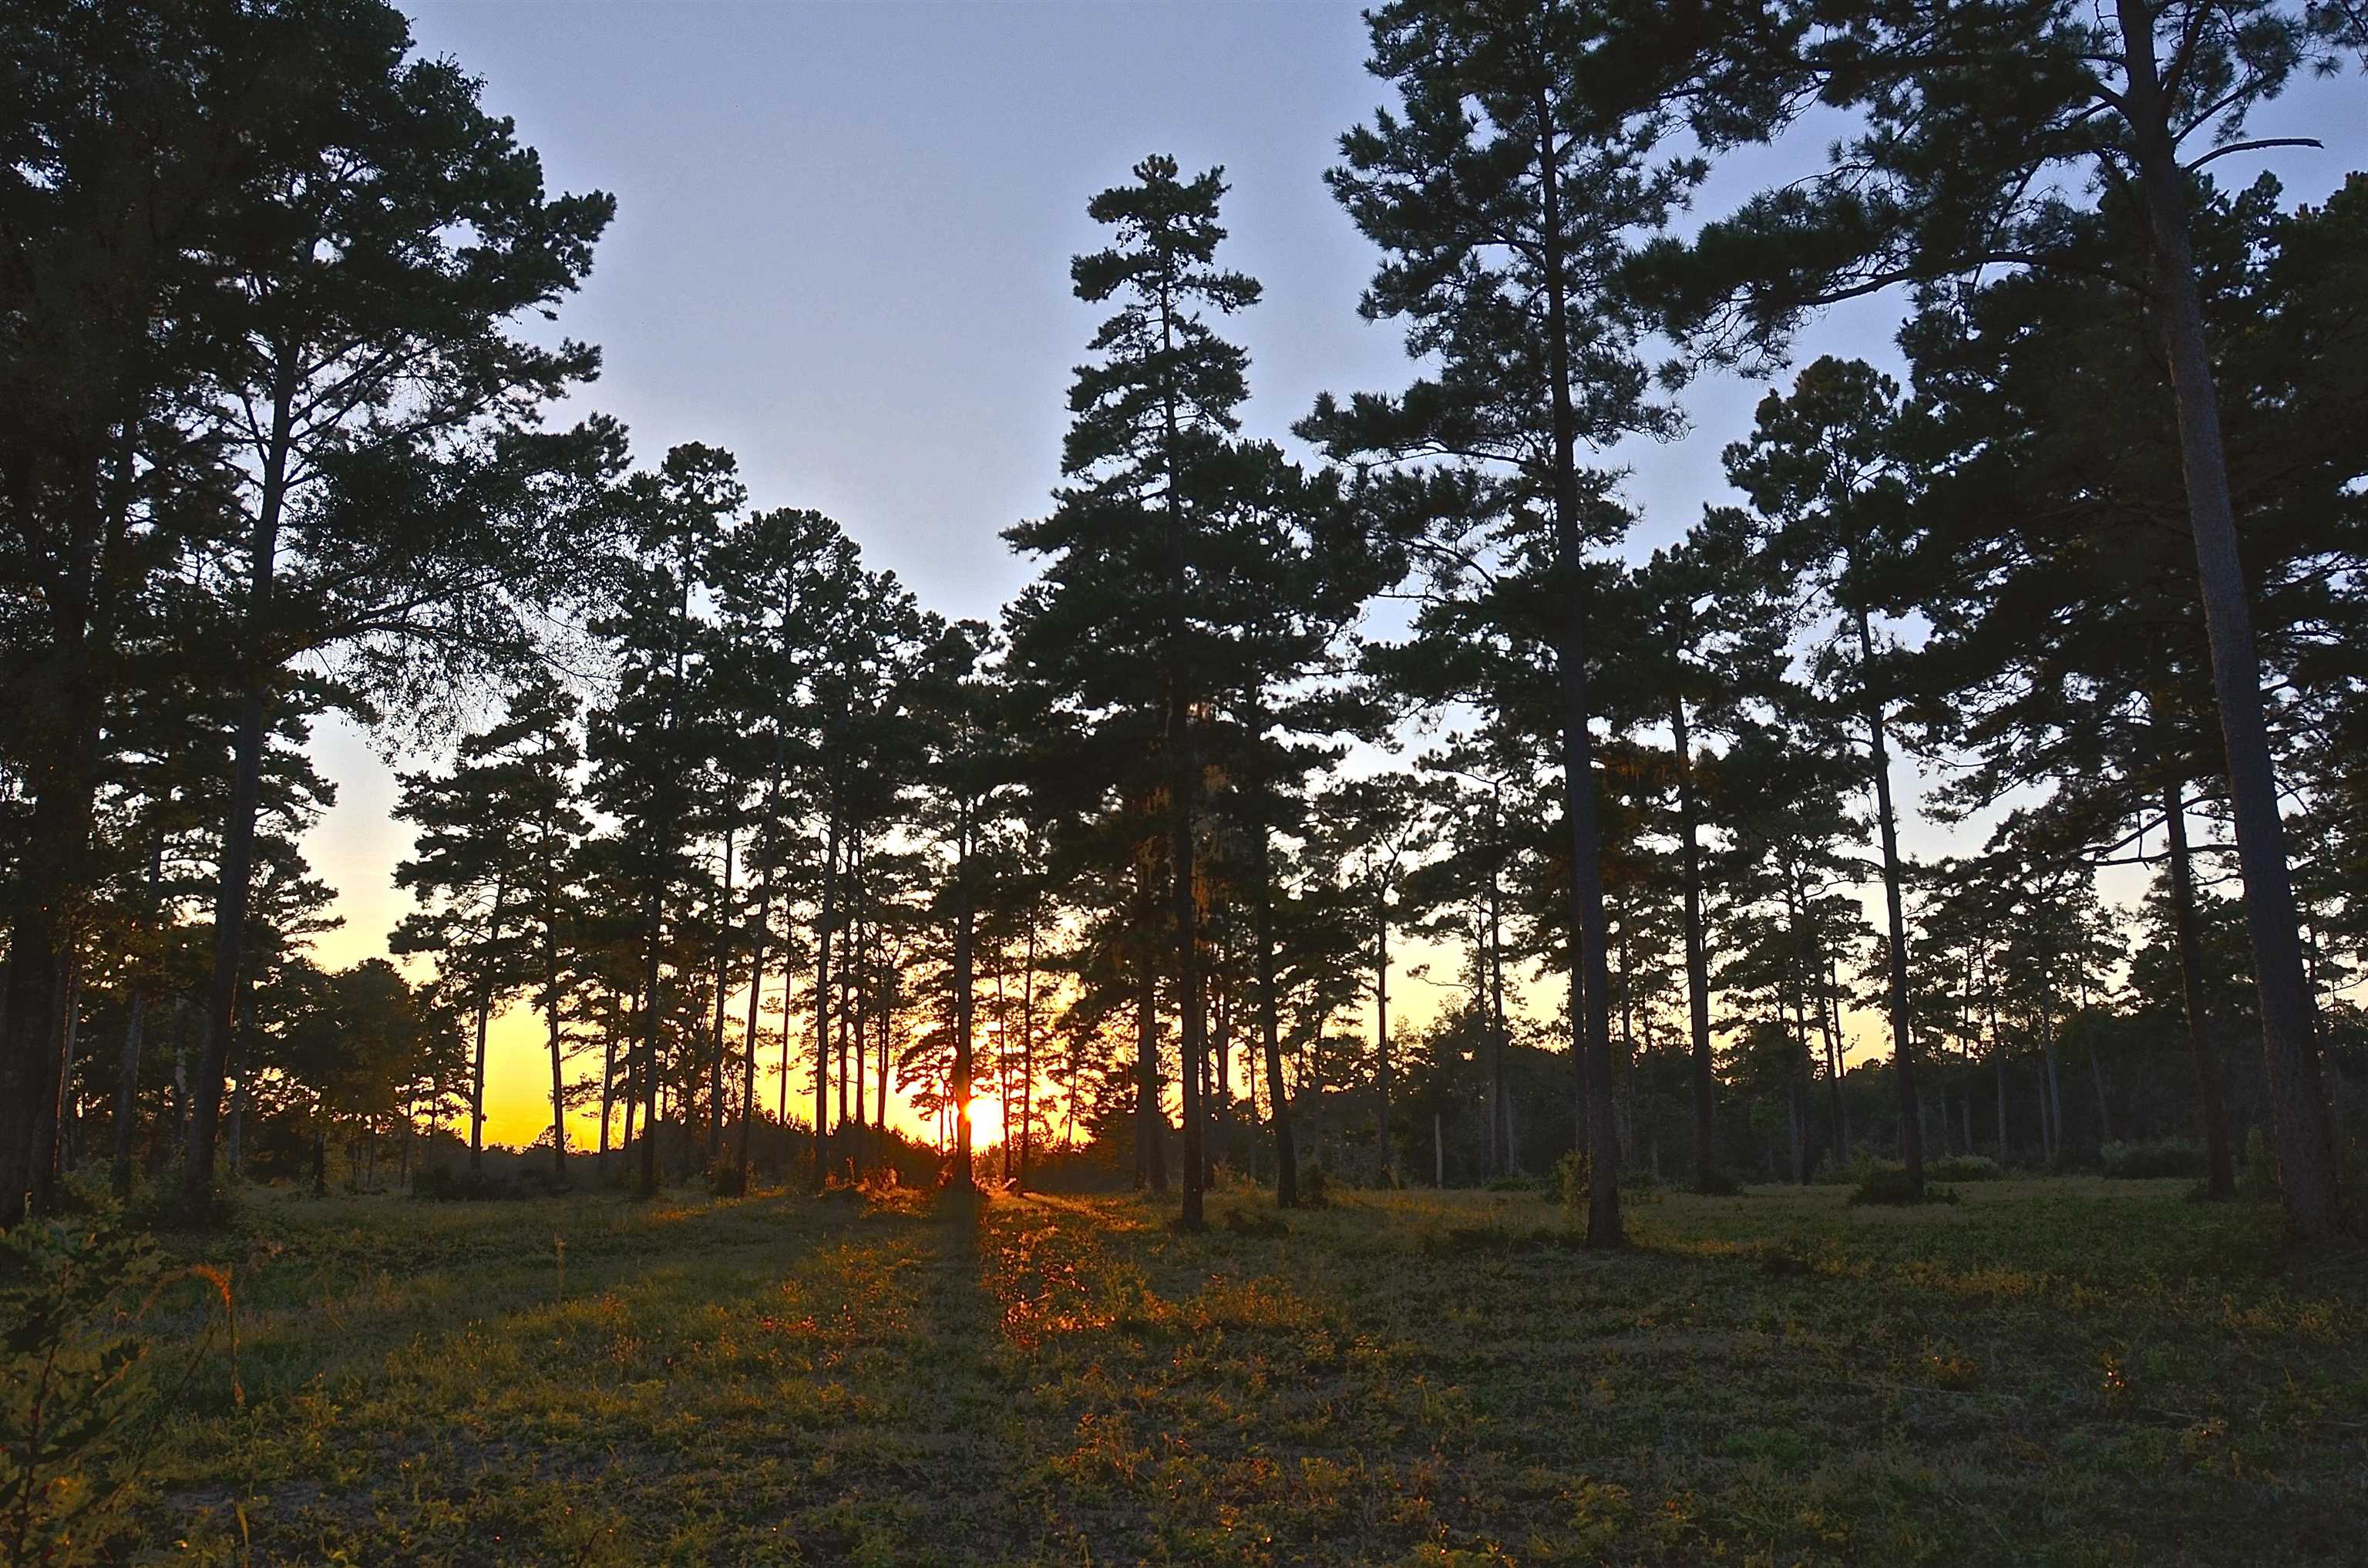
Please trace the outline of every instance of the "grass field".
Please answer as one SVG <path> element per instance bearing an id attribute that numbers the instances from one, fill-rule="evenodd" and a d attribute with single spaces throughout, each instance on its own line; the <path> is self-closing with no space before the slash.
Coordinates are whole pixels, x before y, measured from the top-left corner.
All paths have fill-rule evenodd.
<path id="1" fill-rule="evenodd" d="M 1526 1194 L 1349 1195 L 1327 1210 L 1279 1216 L 1258 1193 L 1221 1193 L 1211 1212 L 1242 1226 L 1186 1238 L 1136 1200 L 991 1197 L 973 1206 L 843 1195 L 635 1204 L 609 1197 L 479 1205 L 258 1198 L 232 1243 L 245 1406 L 233 1403 L 226 1357 L 208 1365 L 143 1478 L 138 1517 L 155 1560 L 239 1560 L 243 1512 L 254 1562 L 385 1563 L 2368 1563 L 2368 1267 L 2357 1254 L 2286 1257 L 2265 1210 L 2184 1202 L 2182 1184 L 2064 1180 L 1969 1186 L 1957 1207 L 1854 1210 L 1838 1188 L 1661 1199 L 1633 1209 L 1634 1249 L 1604 1256 L 1568 1245 L 1559 1208 Z M 194 1331 L 203 1312 L 169 1303 L 165 1336 Z"/>

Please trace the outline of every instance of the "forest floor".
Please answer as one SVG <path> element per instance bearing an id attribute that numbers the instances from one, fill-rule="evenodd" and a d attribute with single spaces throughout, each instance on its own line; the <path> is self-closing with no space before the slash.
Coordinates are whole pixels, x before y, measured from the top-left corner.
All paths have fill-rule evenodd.
<path id="1" fill-rule="evenodd" d="M 260 1197 L 209 1251 L 233 1264 L 242 1406 L 217 1347 L 147 1465 L 139 1506 L 151 1561 L 241 1560 L 243 1528 L 256 1563 L 2368 1563 L 2368 1258 L 2286 1254 L 2268 1210 L 2185 1202 L 2183 1184 L 2067 1180 L 1968 1185 L 1956 1207 L 1852 1210 L 1839 1188 L 1645 1198 L 1631 1208 L 1632 1247 L 1603 1256 L 1572 1246 L 1560 1207 L 1528 1194 L 1344 1194 L 1328 1209 L 1280 1214 L 1256 1191 L 1219 1192 L 1208 1235 L 1180 1236 L 1139 1200 L 993 1196 L 964 1205 L 908 1193 L 632 1202 L 609 1196 L 477 1205 Z M 167 1304 L 159 1359 L 205 1315 Z"/>

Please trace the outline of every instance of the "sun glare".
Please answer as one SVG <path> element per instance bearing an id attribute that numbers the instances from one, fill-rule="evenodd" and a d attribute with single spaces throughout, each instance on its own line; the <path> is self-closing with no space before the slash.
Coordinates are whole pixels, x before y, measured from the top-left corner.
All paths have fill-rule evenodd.
<path id="1" fill-rule="evenodd" d="M 1000 1142 L 1004 1131 L 1002 1108 L 999 1100 L 992 1096 L 974 1096 L 970 1104 L 973 1134 L 972 1142 L 973 1149 L 985 1147 Z"/>

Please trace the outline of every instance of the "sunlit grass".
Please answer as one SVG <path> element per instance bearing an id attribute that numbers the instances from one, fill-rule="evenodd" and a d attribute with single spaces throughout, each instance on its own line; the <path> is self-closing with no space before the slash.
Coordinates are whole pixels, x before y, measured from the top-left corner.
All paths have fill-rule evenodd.
<path id="1" fill-rule="evenodd" d="M 996 1196 L 961 1205 L 902 1194 L 630 1203 L 603 1197 L 474 1206 L 354 1200 L 264 1202 L 234 1243 L 248 1410 L 211 1393 L 188 1411 L 146 1487 L 153 1538 L 176 1559 L 236 1559 L 233 1497 L 245 1496 L 258 1562 L 2368 1562 L 2368 1323 L 2355 1256 L 2288 1259 L 2260 1210 L 2186 1203 L 2177 1184 L 1985 1183 L 1949 1210 L 1849 1210 L 1836 1189 L 1666 1198 L 1634 1207 L 1635 1247 L 1609 1256 L 1572 1246 L 1559 1206 L 1525 1194 L 1339 1193 L 1330 1208 L 1278 1215 L 1262 1193 L 1220 1190 L 1207 1235 L 1177 1235 L 1147 1201 Z"/>

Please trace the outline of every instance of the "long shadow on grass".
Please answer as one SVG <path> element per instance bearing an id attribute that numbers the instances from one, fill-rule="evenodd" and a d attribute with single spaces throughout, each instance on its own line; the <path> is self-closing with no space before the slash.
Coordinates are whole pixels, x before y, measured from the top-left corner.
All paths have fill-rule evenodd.
<path id="1" fill-rule="evenodd" d="M 462 1520 L 473 1537 L 506 1546 L 486 1561 L 609 1561 L 608 1548 L 661 1554 L 723 1540 L 751 1547 L 836 1500 L 823 1456 L 840 1432 L 877 1423 L 894 1406 L 908 1331 L 901 1320 L 904 1280 L 933 1227 L 913 1206 L 853 1199 L 763 1199 L 674 1217 L 655 1230 L 600 1210 L 585 1216 L 563 1283 L 550 1235 L 524 1215 L 514 1262 L 496 1256 L 319 1297 L 291 1260 L 276 1316 L 243 1347 L 247 1407 L 188 1409 L 173 1473 L 158 1474 L 161 1523 L 186 1536 L 228 1538 L 228 1497 L 250 1496 L 257 1562 L 313 1560 L 333 1548 L 356 1558 L 409 1560 L 424 1519 Z"/>

